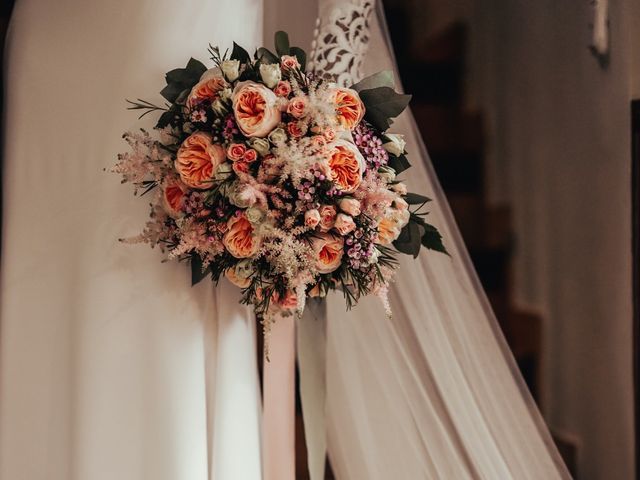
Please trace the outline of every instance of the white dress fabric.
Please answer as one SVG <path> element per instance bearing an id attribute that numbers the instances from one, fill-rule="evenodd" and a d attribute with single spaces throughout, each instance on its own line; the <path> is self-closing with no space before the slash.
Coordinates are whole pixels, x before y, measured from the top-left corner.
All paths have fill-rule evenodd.
<path id="1" fill-rule="evenodd" d="M 90 1 L 76 0 L 17 0 L 9 32 L 6 69 L 7 101 L 4 160 L 4 201 L 1 292 L 0 381 L 0 479 L 5 480 L 255 480 L 260 478 L 259 392 L 255 356 L 255 324 L 250 309 L 237 305 L 238 291 L 224 281 L 216 292 L 208 281 L 190 289 L 189 271 L 183 264 L 161 263 L 161 254 L 146 247 L 121 245 L 116 239 L 137 234 L 149 215 L 146 201 L 133 198 L 131 188 L 103 169 L 111 167 L 126 146 L 121 137 L 123 130 L 152 125 L 152 119 L 138 123 L 136 113 L 126 111 L 125 98 L 141 97 L 159 101 L 165 71 L 185 65 L 190 56 L 206 60 L 208 42 L 231 48 L 233 39 L 251 49 L 262 43 L 262 0 L 211 1 L 135 0 Z"/>

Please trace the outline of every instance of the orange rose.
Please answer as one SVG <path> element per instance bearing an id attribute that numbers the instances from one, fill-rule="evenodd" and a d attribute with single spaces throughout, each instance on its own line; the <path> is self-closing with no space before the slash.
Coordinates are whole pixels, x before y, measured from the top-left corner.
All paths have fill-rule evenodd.
<path id="1" fill-rule="evenodd" d="M 225 159 L 225 153 L 223 147 L 212 143 L 211 135 L 203 132 L 196 132 L 186 139 L 182 144 L 177 153 L 177 157 L 175 161 L 175 167 L 179 174 L 182 181 L 189 187 L 199 189 L 205 189 L 211 187 L 211 183 L 217 168 Z"/>
<path id="2" fill-rule="evenodd" d="M 365 112 L 365 108 L 358 94 L 355 90 L 343 88 L 336 88 L 333 95 L 333 99 L 338 123 L 343 128 L 351 130 L 362 120 Z"/>
<path id="3" fill-rule="evenodd" d="M 362 180 L 365 167 L 365 161 L 358 149 L 352 144 L 343 140 L 338 140 L 333 146 L 330 151 L 329 158 L 329 166 L 331 173 L 331 178 L 339 189 L 346 193 L 352 193 L 358 188 Z"/>
<path id="4" fill-rule="evenodd" d="M 228 229 L 223 238 L 223 244 L 232 256 L 239 258 L 247 258 L 255 255 L 260 247 L 260 239 L 256 236 L 252 225 L 243 213 L 230 218 L 227 225 Z"/>
<path id="5" fill-rule="evenodd" d="M 219 98 L 220 93 L 227 85 L 227 84 L 223 77 L 218 74 L 217 70 L 213 70 L 204 74 L 201 79 L 192 89 L 187 99 L 187 104 L 189 107 L 193 107 L 198 104 L 206 101 L 211 102 Z"/>
<path id="6" fill-rule="evenodd" d="M 343 238 L 324 233 L 312 238 L 311 240 L 313 249 L 315 256 L 315 265 L 318 272 L 322 274 L 335 271 L 341 264 L 344 247 Z"/>
<path id="7" fill-rule="evenodd" d="M 179 216 L 182 212 L 184 205 L 184 200 L 187 187 L 179 180 L 173 180 L 166 183 L 163 188 L 163 204 L 167 212 L 174 217 Z"/>
<path id="8" fill-rule="evenodd" d="M 231 143 L 227 149 L 227 157 L 233 161 L 237 161 L 242 159 L 246 151 L 246 145 L 237 143 Z"/>
<path id="9" fill-rule="evenodd" d="M 249 81 L 237 83 L 232 99 L 234 115 L 238 126 L 242 133 L 249 137 L 265 137 L 279 124 L 281 117 L 281 113 L 277 105 L 277 97 L 274 92 L 263 85 Z"/>

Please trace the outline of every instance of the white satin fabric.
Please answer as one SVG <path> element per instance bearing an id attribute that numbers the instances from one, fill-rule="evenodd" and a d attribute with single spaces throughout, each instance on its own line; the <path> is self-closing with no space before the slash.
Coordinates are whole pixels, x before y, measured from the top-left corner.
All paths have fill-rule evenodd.
<path id="1" fill-rule="evenodd" d="M 121 186 L 115 175 L 101 171 L 115 163 L 117 153 L 127 149 L 120 137 L 124 129 L 151 125 L 151 121 L 137 122 L 135 113 L 126 111 L 124 98 L 140 97 L 163 101 L 156 93 L 164 86 L 163 74 L 171 68 L 184 66 L 190 55 L 205 60 L 208 42 L 230 47 L 233 39 L 251 49 L 262 42 L 262 0 L 213 1 L 209 0 L 117 0 L 97 2 L 78 0 L 18 0 L 10 28 L 5 76 L 7 81 L 1 295 L 0 400 L 0 479 L 5 480 L 256 480 L 260 478 L 259 392 L 255 356 L 255 324 L 250 310 L 237 304 L 238 290 L 223 282 L 216 292 L 208 281 L 190 289 L 188 268 L 184 264 L 160 263 L 162 256 L 144 246 L 119 245 L 117 238 L 137 234 L 149 213 L 144 199 L 133 199 L 130 186 Z"/>

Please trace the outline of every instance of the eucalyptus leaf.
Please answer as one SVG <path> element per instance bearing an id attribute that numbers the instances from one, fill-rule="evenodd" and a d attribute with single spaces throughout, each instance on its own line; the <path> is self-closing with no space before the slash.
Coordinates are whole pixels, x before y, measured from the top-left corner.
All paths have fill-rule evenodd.
<path id="1" fill-rule="evenodd" d="M 299 68 L 303 71 L 307 70 L 306 69 L 306 65 L 307 59 L 306 52 L 302 49 L 298 47 L 291 47 L 290 49 L 290 53 L 296 57 L 301 67 Z"/>
<path id="2" fill-rule="evenodd" d="M 366 90 L 385 86 L 394 89 L 394 78 L 393 71 L 388 70 L 378 72 L 363 79 L 359 82 L 350 87 L 358 92 Z"/>
<path id="3" fill-rule="evenodd" d="M 449 254 L 444 245 L 442 240 L 442 236 L 435 226 L 424 223 L 425 232 L 422 236 L 421 241 L 422 245 L 428 249 L 440 252 L 449 255 Z"/>
<path id="4" fill-rule="evenodd" d="M 258 59 L 261 63 L 266 64 L 276 64 L 280 62 L 279 58 L 272 52 L 264 47 L 260 47 L 257 51 Z"/>
<path id="5" fill-rule="evenodd" d="M 412 95 L 399 94 L 389 87 L 383 86 L 360 91 L 360 96 L 366 108 L 365 119 L 379 130 L 384 131 L 388 129 L 391 123 L 390 119 L 397 117 L 407 107 Z"/>
<path id="6" fill-rule="evenodd" d="M 421 245 L 421 238 L 424 233 L 424 226 L 411 221 L 402 229 L 400 236 L 392 243 L 398 251 L 413 256 L 414 258 L 418 256 Z"/>
<path id="7" fill-rule="evenodd" d="M 395 170 L 396 174 L 399 174 L 404 171 L 411 167 L 411 165 L 405 155 L 402 155 L 398 157 L 390 154 L 389 157 L 388 165 Z"/>
<path id="8" fill-rule="evenodd" d="M 203 266 L 202 261 L 200 257 L 196 255 L 191 257 L 191 282 L 192 286 L 196 285 L 205 278 L 208 274 L 210 269 L 208 268 L 203 270 Z"/>
<path id="9" fill-rule="evenodd" d="M 250 62 L 250 56 L 248 52 L 244 48 L 233 42 L 233 47 L 230 59 L 240 61 L 242 64 Z"/>
<path id="10" fill-rule="evenodd" d="M 422 205 L 431 201 L 431 199 L 427 197 L 420 194 L 409 192 L 404 197 L 405 200 L 408 204 L 413 205 Z"/>
<path id="11" fill-rule="evenodd" d="M 281 57 L 284 55 L 290 55 L 290 49 L 289 38 L 287 33 L 283 31 L 277 31 L 275 34 L 275 46 L 277 54 Z"/>

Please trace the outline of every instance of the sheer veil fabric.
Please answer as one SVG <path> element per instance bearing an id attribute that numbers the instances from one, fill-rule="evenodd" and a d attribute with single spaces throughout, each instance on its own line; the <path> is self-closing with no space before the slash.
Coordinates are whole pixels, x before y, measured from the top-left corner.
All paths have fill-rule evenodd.
<path id="1" fill-rule="evenodd" d="M 138 96 L 156 100 L 166 70 L 182 65 L 189 56 L 204 58 L 208 42 L 230 47 L 232 39 L 251 49 L 262 42 L 263 0 L 210 1 L 114 0 L 109 2 L 18 0 L 10 29 L 7 54 L 4 165 L 4 202 L 0 301 L 0 478 L 8 480 L 213 480 L 257 480 L 261 479 L 260 405 L 255 356 L 255 324 L 250 310 L 237 304 L 238 292 L 223 281 L 215 291 L 206 281 L 191 290 L 185 265 L 160 263 L 157 251 L 119 245 L 114 238 L 136 234 L 148 214 L 143 200 L 133 203 L 128 190 L 103 171 L 125 147 L 119 138 L 123 129 L 140 125 L 121 99 Z M 417 261 L 404 260 L 392 296 L 394 319 L 386 320 L 376 299 L 368 299 L 347 315 L 339 297 L 328 300 L 327 402 L 328 448 L 334 469 L 339 479 L 546 479 L 568 477 L 512 362 L 470 263 L 410 114 L 397 121 L 395 130 L 406 133 L 413 163 L 409 183 L 414 190 L 432 194 L 433 221 L 444 232 L 452 257 L 424 253 Z M 383 25 L 375 15 L 363 23 L 368 40 L 353 51 L 370 72 L 395 65 Z M 366 1 L 320 1 L 320 11 L 326 25 L 341 8 L 360 8 Z"/>
<path id="2" fill-rule="evenodd" d="M 523 382 L 480 285 L 411 114 L 407 111 L 393 124 L 392 132 L 405 134 L 413 168 L 405 175 L 410 191 L 422 192 L 433 198 L 430 217 L 443 234 L 451 257 L 423 251 L 417 260 L 403 257 L 391 295 L 393 318 L 388 320 L 376 298 L 363 299 L 349 314 L 344 314 L 344 301 L 338 293 L 328 300 L 327 402 L 329 455 L 338 479 L 528 479 L 532 480 L 570 478 L 568 473 Z M 321 62 L 315 65 L 344 84 L 359 80 L 361 66 L 367 75 L 382 70 L 397 71 L 381 4 L 372 0 L 320 0 L 320 19 L 313 59 Z"/>
<path id="3" fill-rule="evenodd" d="M 184 65 L 190 56 L 206 60 L 208 43 L 231 47 L 233 39 L 251 49 L 262 43 L 262 0 L 210 1 L 134 0 L 91 1 L 79 0 L 17 0 L 9 34 L 5 77 L 7 81 L 4 160 L 4 204 L 2 249 L 0 364 L 0 477 L 4 480 L 258 480 L 261 474 L 259 389 L 255 357 L 255 325 L 251 310 L 237 304 L 238 290 L 223 281 L 215 291 L 209 282 L 190 289 L 188 268 L 181 264 L 160 263 L 161 255 L 145 247 L 120 245 L 115 239 L 137 234 L 148 215 L 145 199 L 132 199 L 130 187 L 119 185 L 114 175 L 101 171 L 114 165 L 116 154 L 127 149 L 120 137 L 125 128 L 152 127 L 152 119 L 138 123 L 135 113 L 126 111 L 124 99 L 140 97 L 159 102 L 164 72 Z"/>

